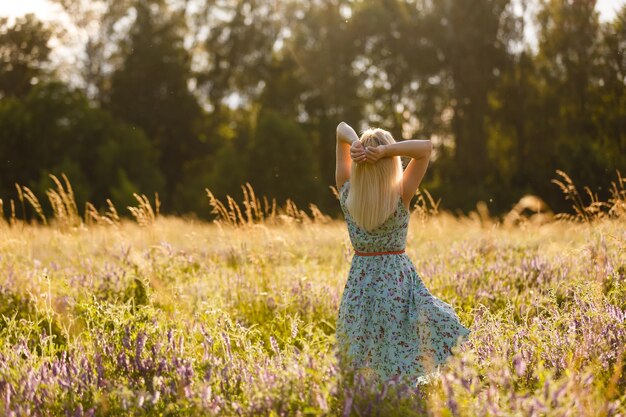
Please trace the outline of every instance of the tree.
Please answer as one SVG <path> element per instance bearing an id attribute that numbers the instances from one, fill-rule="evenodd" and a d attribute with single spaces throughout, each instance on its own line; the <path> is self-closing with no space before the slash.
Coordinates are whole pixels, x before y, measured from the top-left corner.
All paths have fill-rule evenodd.
<path id="1" fill-rule="evenodd" d="M 8 18 L 0 18 L 0 97 L 6 96 L 25 97 L 34 85 L 43 80 L 48 74 L 48 67 L 50 51 L 49 42 L 52 35 L 52 29 L 40 21 L 32 14 L 28 14 L 23 17 L 17 18 L 10 28 Z"/>
<path id="2" fill-rule="evenodd" d="M 118 190 L 124 189 L 150 194 L 163 191 L 163 178 L 155 164 L 157 155 L 142 132 L 116 120 L 107 112 L 93 107 L 82 92 L 70 89 L 61 83 L 50 83 L 36 86 L 22 101 L 14 98 L 3 100 L 0 104 L 0 154 L 7 156 L 7 163 L 0 165 L 0 195 L 6 196 L 15 192 L 14 183 L 30 186 L 41 197 L 45 196 L 44 190 L 52 185 L 48 175 L 66 173 L 74 186 L 80 208 L 88 200 L 100 207 L 104 205 L 106 198 L 113 197 L 115 205 L 122 207 L 134 202 L 132 194 L 122 195 Z"/>
<path id="3" fill-rule="evenodd" d="M 626 6 L 623 6 L 613 22 L 606 23 L 602 29 L 602 39 L 600 47 L 601 60 L 597 90 L 598 100 L 592 111 L 592 117 L 598 129 L 598 139 L 595 143 L 594 149 L 601 166 L 616 169 L 621 167 L 623 175 L 626 168 Z"/>
<path id="4" fill-rule="evenodd" d="M 291 86 L 292 99 L 282 99 L 286 103 L 292 103 L 290 117 L 299 121 L 307 136 L 307 140 L 312 146 L 320 176 L 319 182 L 326 187 L 334 184 L 335 146 L 335 130 L 338 123 L 343 120 L 355 124 L 362 122 L 364 103 L 359 97 L 359 76 L 354 72 L 353 64 L 359 52 L 359 44 L 364 39 L 359 39 L 358 31 L 349 18 L 351 12 L 351 2 L 343 0 L 334 0 L 325 2 L 294 1 L 292 8 L 288 10 L 287 20 L 292 23 L 279 56 L 282 62 L 282 68 L 277 65 L 273 68 L 280 82 L 268 87 L 268 92 L 265 96 L 265 102 L 270 94 L 277 95 L 277 88 L 282 91 L 281 97 L 286 96 L 287 86 Z M 327 192 L 321 202 L 322 207 L 337 207 L 335 200 L 331 193 Z"/>
<path id="5" fill-rule="evenodd" d="M 591 109 L 597 105 L 596 85 L 599 68 L 599 23 L 594 1 L 573 2 L 565 0 L 550 0 L 543 2 L 537 18 L 540 26 L 539 37 L 539 48 L 536 63 L 541 84 L 541 106 L 535 114 L 536 123 L 545 126 L 544 135 L 540 151 L 551 156 L 543 167 L 539 167 L 539 175 L 544 177 L 554 175 L 554 170 L 561 169 L 569 173 L 575 181 L 595 188 L 608 183 L 608 174 L 603 181 L 602 168 L 593 149 L 598 139 L 598 127 L 594 122 Z M 552 199 L 551 203 L 555 206 L 559 202 Z"/>
<path id="6" fill-rule="evenodd" d="M 115 116 L 144 131 L 159 153 L 159 167 L 166 179 L 166 194 L 163 199 L 164 208 L 169 210 L 176 209 L 173 199 L 174 191 L 181 178 L 183 163 L 207 152 L 197 130 L 203 114 L 195 96 L 190 91 L 188 85 L 191 78 L 190 57 L 183 44 L 183 22 L 180 15 L 170 14 L 164 1 L 152 2 L 145 0 L 138 0 L 134 6 L 136 18 L 131 29 L 129 38 L 122 46 L 122 65 L 112 76 L 110 97 L 105 100 L 105 108 L 109 109 Z"/>
<path id="7" fill-rule="evenodd" d="M 462 197 L 457 200 L 454 193 L 447 192 L 445 198 L 454 206 L 468 208 L 479 199 L 485 200 L 489 196 L 488 189 L 495 178 L 493 167 L 488 157 L 486 119 L 490 113 L 488 98 L 499 73 L 506 63 L 509 36 L 503 23 L 509 10 L 510 0 L 483 0 L 470 2 L 455 0 L 433 2 L 432 16 L 433 40 L 441 57 L 441 86 L 445 89 L 444 93 L 449 99 L 448 103 L 451 114 L 451 132 L 454 138 L 453 155 L 453 164 L 446 165 L 447 171 L 446 176 L 453 181 L 453 188 L 466 187 Z"/>
<path id="8" fill-rule="evenodd" d="M 119 67 L 121 57 L 119 53 L 119 46 L 122 40 L 126 38 L 128 29 L 126 22 L 130 17 L 135 0 L 50 0 L 61 6 L 77 28 L 81 28 L 81 36 L 85 36 L 83 56 L 76 58 L 77 65 L 74 77 L 79 78 L 87 96 L 91 99 L 100 103 L 110 92 L 110 77 L 112 69 Z"/>
<path id="9" fill-rule="evenodd" d="M 197 45 L 206 58 L 197 70 L 198 89 L 206 98 L 214 113 L 214 121 L 218 124 L 225 100 L 235 94 L 241 102 L 250 104 L 256 100 L 262 91 L 268 68 L 272 60 L 272 53 L 284 24 L 284 10 L 274 0 L 234 0 L 217 3 L 208 0 L 198 2 L 198 11 L 194 17 L 195 22 L 192 26 Z M 201 36 L 199 32 L 206 32 Z"/>
<path id="10" fill-rule="evenodd" d="M 258 195 L 265 195 L 269 198 L 276 198 L 279 202 L 283 202 L 290 197 L 299 205 L 307 204 L 316 201 L 319 196 L 320 182 L 316 159 L 313 153 L 313 147 L 306 133 L 293 119 L 284 117 L 279 113 L 269 108 L 261 111 L 258 117 L 257 127 L 247 155 L 247 172 L 251 183 Z"/>

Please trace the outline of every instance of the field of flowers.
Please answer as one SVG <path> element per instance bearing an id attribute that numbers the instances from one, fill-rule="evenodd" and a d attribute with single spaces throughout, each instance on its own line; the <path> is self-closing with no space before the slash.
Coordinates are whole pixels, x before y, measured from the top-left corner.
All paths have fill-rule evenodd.
<path id="1" fill-rule="evenodd" d="M 233 225 L 151 215 L 147 209 L 143 223 L 124 220 L 37 225 L 16 221 L 0 223 L 0 416 L 205 416 L 626 416 L 626 222 L 624 217 L 598 219 L 590 222 L 563 220 L 537 224 L 528 221 L 509 227 L 484 217 L 459 218 L 444 214 L 424 216 L 422 211 L 412 216 L 407 250 L 430 292 L 454 306 L 462 322 L 472 329 L 471 339 L 443 366 L 440 379 L 422 387 L 370 383 L 364 376 L 339 367 L 333 352 L 336 317 L 352 254 L 345 224 L 317 214 L 315 221 L 284 215 L 280 221 Z"/>

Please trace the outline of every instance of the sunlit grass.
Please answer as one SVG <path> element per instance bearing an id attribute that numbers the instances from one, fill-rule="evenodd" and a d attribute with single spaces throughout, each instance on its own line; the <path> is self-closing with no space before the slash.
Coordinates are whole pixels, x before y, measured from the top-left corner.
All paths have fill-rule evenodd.
<path id="1" fill-rule="evenodd" d="M 87 203 L 84 219 L 79 214 L 68 179 L 54 179 L 56 188 L 46 192 L 54 214 L 48 220 L 37 198 L 25 187 L 18 186 L 18 202 L 10 201 L 10 218 L 0 220 L 0 411 L 5 415 L 365 415 L 396 416 L 565 415 L 623 416 L 626 408 L 624 365 L 626 361 L 626 181 L 618 174 L 609 202 L 602 202 L 589 192 L 587 202 L 564 172 L 556 183 L 574 204 L 575 216 L 555 216 L 542 211 L 527 218 L 525 201 L 538 208 L 536 196 L 525 196 L 502 221 L 490 217 L 484 204 L 468 217 L 454 217 L 442 211 L 427 191 L 420 195 L 410 225 L 407 250 L 430 292 L 454 306 L 463 323 L 472 329 L 470 340 L 443 367 L 441 377 L 429 384 L 413 388 L 391 382 L 378 386 L 363 375 L 338 366 L 335 354 L 334 327 L 352 253 L 344 222 L 333 220 L 311 205 L 308 214 L 289 201 L 284 208 L 257 196 L 249 185 L 245 185 L 242 204 L 229 197 L 223 204 L 207 190 L 209 205 L 218 217 L 214 224 L 163 216 L 145 195 L 135 195 L 138 205 L 128 208 L 135 221 L 122 219 L 110 201 L 102 214 Z M 41 224 L 20 219 L 27 204 Z"/>
<path id="2" fill-rule="evenodd" d="M 463 323 L 473 330 L 471 339 L 447 364 L 439 381 L 412 391 L 367 385 L 366 380 L 338 367 L 333 351 L 335 318 L 352 255 L 345 225 L 338 221 L 232 227 L 161 216 L 145 227 L 125 220 L 118 226 L 63 228 L 24 225 L 2 226 L 0 245 L 0 292 L 3 320 L 0 326 L 0 409 L 7 414 L 65 415 L 65 410 L 104 415 L 383 415 L 566 415 L 616 415 L 624 412 L 626 379 L 622 370 L 626 340 L 626 228 L 623 220 L 599 220 L 592 223 L 559 222 L 510 228 L 442 214 L 434 217 L 414 216 L 411 221 L 407 250 L 430 292 L 454 306 Z"/>

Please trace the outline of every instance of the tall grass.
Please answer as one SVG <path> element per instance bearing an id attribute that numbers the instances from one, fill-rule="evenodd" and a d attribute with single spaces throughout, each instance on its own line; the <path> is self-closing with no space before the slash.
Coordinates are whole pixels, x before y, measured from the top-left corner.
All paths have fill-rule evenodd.
<path id="1" fill-rule="evenodd" d="M 611 198 L 607 201 L 603 201 L 599 199 L 597 193 L 593 193 L 587 185 L 583 187 L 586 198 L 579 193 L 578 189 L 570 177 L 563 171 L 557 169 L 557 173 L 562 179 L 554 179 L 551 181 L 560 188 L 567 200 L 571 201 L 574 214 L 560 213 L 556 217 L 569 220 L 578 220 L 590 222 L 606 216 L 613 217 L 623 217 L 626 213 L 626 179 L 622 177 L 619 170 L 616 172 L 617 176 L 617 181 L 612 181 L 610 186 Z"/>
<path id="2" fill-rule="evenodd" d="M 329 216 L 323 214 L 315 204 L 309 204 L 310 215 L 300 208 L 289 198 L 282 207 L 278 207 L 276 199 L 269 200 L 266 196 L 258 199 L 250 183 L 242 185 L 243 199 L 241 205 L 231 196 L 227 194 L 225 202 L 220 201 L 209 189 L 205 189 L 212 214 L 216 216 L 215 222 L 225 225 L 234 226 L 250 226 L 256 224 L 308 223 L 313 222 L 326 223 L 331 220 Z"/>
<path id="3" fill-rule="evenodd" d="M 273 208 L 248 187 L 244 203 L 212 202 L 223 209 L 215 224 L 162 216 L 146 197 L 138 201 L 149 221 L 120 221 L 116 211 L 105 215 L 87 209 L 79 227 L 50 218 L 46 227 L 22 220 L 20 201 L 3 228 L 0 243 L 0 415 L 71 416 L 177 415 L 270 416 L 626 416 L 626 225 L 620 208 L 624 201 L 622 181 L 615 200 L 602 216 L 545 222 L 519 222 L 524 227 L 505 227 L 495 218 L 487 228 L 480 214 L 465 218 L 442 212 L 432 197 L 419 202 L 429 214 L 413 211 L 406 250 L 431 293 L 452 305 L 473 334 L 441 370 L 441 377 L 427 385 L 412 388 L 391 381 L 375 385 L 361 374 L 339 365 L 334 354 L 336 314 L 350 264 L 350 246 L 345 223 L 307 213 L 305 219 L 297 208 Z M 30 204 L 27 192 L 22 189 L 25 204 Z M 67 198 L 69 186 L 60 182 Z"/>
<path id="4" fill-rule="evenodd" d="M 563 193 L 565 199 L 571 201 L 573 213 L 559 213 L 555 216 L 545 202 L 539 197 L 531 195 L 523 196 L 515 206 L 501 219 L 492 218 L 485 204 L 479 201 L 476 211 L 470 213 L 470 218 L 483 224 L 500 223 L 508 227 L 522 224 L 529 220 L 535 223 L 545 223 L 557 219 L 592 222 L 605 217 L 622 218 L 626 215 L 626 178 L 622 177 L 620 172 L 616 171 L 617 180 L 611 182 L 609 189 L 612 196 L 606 201 L 601 201 L 587 185 L 583 187 L 586 197 L 580 194 L 577 187 L 569 176 L 561 170 L 556 170 L 557 175 L 561 178 L 551 180 Z M 211 214 L 215 216 L 215 223 L 237 227 L 259 224 L 312 223 L 328 223 L 333 219 L 324 213 L 314 204 L 309 204 L 309 212 L 299 208 L 290 198 L 280 207 L 275 199 L 269 199 L 265 196 L 258 197 L 250 184 L 242 184 L 243 201 L 239 203 L 229 195 L 222 202 L 207 188 L 205 189 Z M 86 225 L 100 225 L 119 226 L 121 218 L 112 201 L 107 199 L 107 208 L 99 210 L 90 202 L 86 202 L 83 218 L 79 214 L 73 190 L 66 175 L 62 174 L 63 184 L 55 175 L 49 175 L 56 187 L 47 190 L 46 194 L 53 213 L 52 221 L 58 228 L 65 229 Z M 8 224 L 13 225 L 26 221 L 25 202 L 31 207 L 40 221 L 46 226 L 49 221 L 45 215 L 39 200 L 28 187 L 15 184 L 21 206 L 21 221 L 16 213 L 14 200 L 10 199 L 10 211 Z M 154 223 L 159 215 L 160 203 L 158 193 L 154 197 L 154 206 L 145 194 L 132 193 L 138 205 L 126 207 L 133 219 L 141 226 L 148 226 Z M 435 200 L 428 190 L 418 190 L 412 209 L 415 217 L 423 223 L 429 218 L 441 214 L 441 199 Z M 5 223 L 3 200 L 0 198 L 0 212 Z M 338 196 L 336 188 L 331 186 L 332 193 Z M 529 211 L 533 213 L 530 218 L 524 214 Z"/>

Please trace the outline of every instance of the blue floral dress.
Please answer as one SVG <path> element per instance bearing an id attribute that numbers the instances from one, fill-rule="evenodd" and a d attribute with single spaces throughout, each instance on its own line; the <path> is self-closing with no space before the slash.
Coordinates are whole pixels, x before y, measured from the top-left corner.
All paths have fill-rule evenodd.
<path id="1" fill-rule="evenodd" d="M 439 367 L 452 352 L 452 347 L 466 339 L 471 331 L 461 324 L 453 308 L 430 293 L 422 281 L 409 257 L 405 253 L 368 256 L 354 255 L 340 304 L 336 329 L 337 344 L 340 361 L 346 359 L 355 368 L 369 368 L 384 381 L 394 377 L 405 379 L 413 383 L 427 382 L 431 377 L 437 375 Z M 354 249 L 360 252 L 392 252 L 405 250 L 408 225 L 410 215 L 400 198 L 395 212 L 373 231 L 369 232 L 356 225 L 346 207 L 346 200 L 350 184 L 347 180 L 340 190 L 340 203 L 346 219 L 350 239 Z"/>

